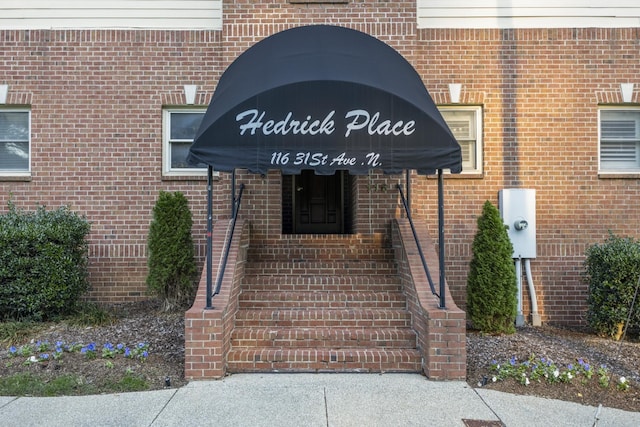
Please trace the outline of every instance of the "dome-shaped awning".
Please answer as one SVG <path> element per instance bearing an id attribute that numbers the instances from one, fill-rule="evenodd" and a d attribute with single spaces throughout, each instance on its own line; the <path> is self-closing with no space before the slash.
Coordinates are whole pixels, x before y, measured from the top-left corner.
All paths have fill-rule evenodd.
<path id="1" fill-rule="evenodd" d="M 271 169 L 278 169 L 288 174 L 296 174 L 305 169 L 313 169 L 319 174 L 332 174 L 337 170 L 348 170 L 353 174 L 366 174 L 371 168 L 394 174 L 411 169 L 428 175 L 439 169 L 450 169 L 454 174 L 462 170 L 461 149 L 435 105 L 415 69 L 395 50 L 380 40 L 361 32 L 338 26 L 314 25 L 289 29 L 273 35 L 257 43 L 238 57 L 222 75 L 190 150 L 188 161 L 192 164 L 206 164 L 219 171 L 242 169 L 264 174 Z"/>

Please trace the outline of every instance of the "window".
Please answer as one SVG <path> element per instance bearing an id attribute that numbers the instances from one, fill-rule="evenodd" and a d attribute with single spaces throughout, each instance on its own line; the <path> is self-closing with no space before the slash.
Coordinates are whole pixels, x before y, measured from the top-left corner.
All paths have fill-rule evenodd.
<path id="1" fill-rule="evenodd" d="M 606 109 L 601 109 L 599 113 L 600 165 L 599 164 L 600 171 L 607 172 L 640 172 L 640 109 L 625 109 L 610 108 Z"/>
<path id="2" fill-rule="evenodd" d="M 461 147 L 462 151 L 462 165 L 463 169 L 462 173 L 482 173 L 481 112 L 481 107 L 468 107 L 440 107 L 439 109 L 445 120 Z"/>
<path id="3" fill-rule="evenodd" d="M 163 127 L 164 131 L 163 144 L 163 174 L 171 176 L 190 175 L 201 175 L 206 174 L 206 165 L 201 165 L 201 167 L 196 167 L 188 165 L 186 160 L 190 148 L 205 112 L 205 109 L 176 109 L 172 110 L 165 110 L 163 114 Z"/>
<path id="4" fill-rule="evenodd" d="M 0 176 L 13 176 L 28 175 L 30 171 L 30 111 L 22 109 L 0 109 Z"/>

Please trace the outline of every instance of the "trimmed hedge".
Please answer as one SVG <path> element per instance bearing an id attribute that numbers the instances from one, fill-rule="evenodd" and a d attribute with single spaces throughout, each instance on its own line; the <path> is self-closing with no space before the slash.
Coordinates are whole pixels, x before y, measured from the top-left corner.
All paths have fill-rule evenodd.
<path id="1" fill-rule="evenodd" d="M 0 215 L 0 320 L 47 320 L 57 316 L 72 313 L 81 295 L 89 289 L 88 274 L 88 248 L 86 237 L 90 230 L 90 223 L 65 207 L 49 211 L 40 206 L 35 212 L 19 211 L 10 201 L 8 212 Z"/>
<path id="2" fill-rule="evenodd" d="M 512 258 L 513 248 L 506 229 L 498 210 L 490 201 L 485 201 L 482 212 L 478 220 L 478 229 L 473 241 L 472 248 L 473 253 L 467 283 L 467 313 L 474 328 L 487 333 L 515 333 L 515 320 L 517 312 L 517 286 L 514 262 Z"/>
<path id="3" fill-rule="evenodd" d="M 149 291 L 163 299 L 164 310 L 169 310 L 186 307 L 191 303 L 194 296 L 196 278 L 198 273 L 195 258 L 195 251 L 191 233 L 192 223 L 192 216 L 188 206 L 188 200 L 181 192 L 172 193 L 161 191 L 153 211 L 153 219 L 150 226 L 148 245 L 149 250 L 148 263 L 149 270 L 146 282 Z"/>
<path id="4" fill-rule="evenodd" d="M 631 238 L 623 238 L 611 234 L 604 243 L 591 245 L 586 251 L 585 270 L 585 276 L 589 286 L 587 321 L 589 325 L 597 334 L 619 338 L 622 327 L 630 317 L 629 328 L 636 329 L 640 327 L 640 296 L 636 299 L 633 311 L 630 316 L 630 311 L 640 276 L 640 242 Z"/>

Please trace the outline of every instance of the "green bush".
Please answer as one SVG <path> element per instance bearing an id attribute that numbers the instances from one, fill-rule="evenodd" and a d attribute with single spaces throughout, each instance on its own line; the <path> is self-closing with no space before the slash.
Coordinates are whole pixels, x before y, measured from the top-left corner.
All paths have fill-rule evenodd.
<path id="1" fill-rule="evenodd" d="M 483 207 L 482 215 L 478 218 L 478 230 L 474 238 L 472 247 L 473 253 L 467 283 L 467 312 L 473 327 L 487 333 L 515 333 L 515 320 L 517 312 L 517 289 L 515 267 L 512 258 L 513 249 L 504 224 L 496 207 L 487 200 Z"/>
<path id="2" fill-rule="evenodd" d="M 640 242 L 630 238 L 622 238 L 611 234 L 604 243 L 591 245 L 586 251 L 585 270 L 585 276 L 589 286 L 587 322 L 596 333 L 607 336 L 619 336 L 621 326 L 626 324 L 628 318 L 630 318 L 629 328 L 638 328 L 640 324 L 640 300 L 636 300 L 633 312 L 630 316 L 630 310 L 640 275 Z"/>
<path id="3" fill-rule="evenodd" d="M 170 193 L 161 191 L 153 211 L 153 218 L 150 228 L 148 243 L 149 251 L 148 264 L 149 270 L 146 282 L 150 292 L 163 299 L 163 305 L 165 310 L 186 306 L 190 303 L 194 292 L 194 282 L 197 274 L 191 230 L 192 220 L 186 197 L 180 192 Z"/>
<path id="4" fill-rule="evenodd" d="M 90 230 L 90 225 L 86 219 L 71 212 L 65 207 L 50 211 L 41 206 L 34 212 L 26 212 L 19 210 L 10 202 L 8 212 L 0 215 L 0 320 L 46 320 L 71 312 L 82 294 L 88 290 L 88 257 L 86 237 Z"/>

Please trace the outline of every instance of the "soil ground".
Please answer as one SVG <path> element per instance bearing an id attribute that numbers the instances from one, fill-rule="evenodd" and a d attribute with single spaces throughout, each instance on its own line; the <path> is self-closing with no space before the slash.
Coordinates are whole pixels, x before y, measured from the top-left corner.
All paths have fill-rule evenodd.
<path id="1" fill-rule="evenodd" d="M 602 405 L 630 411 L 640 411 L 640 340 L 618 342 L 582 331 L 549 326 L 519 328 L 514 335 L 494 336 L 484 335 L 474 331 L 467 331 L 467 382 L 473 387 L 483 387 L 516 394 L 527 394 L 595 406 Z M 113 306 L 114 320 L 105 325 L 91 327 L 71 326 L 66 323 L 52 323 L 12 344 L 17 348 L 27 344 L 33 347 L 39 342 L 49 342 L 48 354 L 53 354 L 56 342 L 63 342 L 65 346 L 74 343 L 86 346 L 95 342 L 96 358 L 90 358 L 79 351 L 64 353 L 58 360 L 38 361 L 34 363 L 23 363 L 29 358 L 10 354 L 9 344 L 0 345 L 0 377 L 6 377 L 18 372 L 30 372 L 48 380 L 73 372 L 85 383 L 94 385 L 95 393 L 101 393 L 107 383 L 116 381 L 128 373 L 144 378 L 150 390 L 184 386 L 184 313 L 162 313 L 158 303 L 147 301 L 140 303 Z M 610 377 L 610 387 L 601 387 L 596 376 L 587 381 L 584 377 L 568 382 L 531 381 L 528 386 L 512 379 L 493 382 L 492 360 L 503 364 L 514 358 L 520 363 L 532 357 L 549 359 L 559 366 L 575 365 L 581 359 L 595 368 L 605 364 Z M 119 345 L 135 349 L 140 342 L 148 344 L 148 356 L 144 358 L 129 358 L 120 353 L 111 358 L 103 358 L 101 352 L 104 344 Z M 615 384 L 622 375 L 630 386 L 626 391 L 619 391 Z"/>

